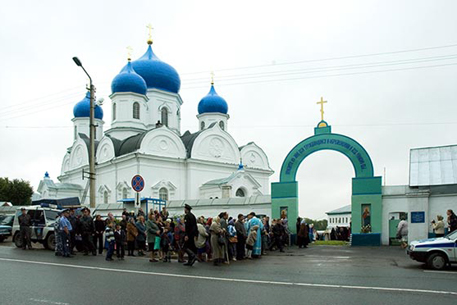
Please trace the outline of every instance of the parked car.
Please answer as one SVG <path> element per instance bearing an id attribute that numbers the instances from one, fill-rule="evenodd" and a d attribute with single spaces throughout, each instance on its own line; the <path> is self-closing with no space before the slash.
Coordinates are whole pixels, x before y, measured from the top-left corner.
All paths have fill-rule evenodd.
<path id="1" fill-rule="evenodd" d="M 12 235 L 12 229 L 13 223 L 15 216 L 13 215 L 2 215 L 0 222 L 0 242 L 2 242 L 10 236 Z"/>
<path id="2" fill-rule="evenodd" d="M 31 241 L 35 243 L 39 243 L 43 244 L 46 249 L 54 250 L 55 246 L 54 223 L 56 218 L 61 211 L 61 210 L 38 206 L 25 206 L 27 213 L 32 218 L 31 237 Z M 21 214 L 21 208 L 17 209 L 16 216 L 14 219 L 12 231 L 13 241 L 18 248 L 22 247 L 22 241 L 20 237 L 20 229 L 18 221 L 18 218 Z"/>
<path id="3" fill-rule="evenodd" d="M 457 263 L 457 230 L 444 237 L 427 239 L 411 242 L 408 247 L 407 252 L 411 259 L 426 263 L 427 267 L 437 270 L 444 269 L 448 265 Z"/>

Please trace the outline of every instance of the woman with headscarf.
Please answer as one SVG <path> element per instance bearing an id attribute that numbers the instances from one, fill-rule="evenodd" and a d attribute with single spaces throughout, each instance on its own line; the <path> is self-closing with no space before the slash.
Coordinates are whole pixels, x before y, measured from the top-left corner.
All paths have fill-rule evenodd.
<path id="1" fill-rule="evenodd" d="M 140 256 L 144 256 L 144 252 L 146 243 L 146 236 L 147 238 L 146 229 L 145 219 L 142 215 L 138 217 L 138 222 L 135 224 L 138 232 L 137 238 L 136 238 L 138 249 L 138 255 Z"/>
<path id="2" fill-rule="evenodd" d="M 128 256 L 136 256 L 134 255 L 135 243 L 136 238 L 138 235 L 138 230 L 135 224 L 134 219 L 133 217 L 130 217 L 127 224 L 126 228 L 127 238 L 126 236 L 127 242 Z"/>
<path id="3" fill-rule="evenodd" d="M 184 244 L 185 232 L 184 219 L 182 218 L 177 218 L 177 224 L 174 229 L 174 235 L 175 249 L 178 254 L 178 262 L 180 263 L 184 263 L 184 252 L 183 248 Z"/>
<path id="4" fill-rule="evenodd" d="M 221 244 L 219 242 L 219 236 L 224 233 L 223 232 L 223 231 L 220 224 L 220 220 L 219 216 L 217 216 L 212 219 L 212 223 L 210 227 L 211 240 L 212 256 L 214 265 L 219 266 L 222 261 L 224 257 Z"/>
<path id="5" fill-rule="evenodd" d="M 438 239 L 438 237 L 443 237 L 445 232 L 445 227 L 444 223 L 443 218 L 441 215 L 437 215 L 437 221 L 436 223 L 433 219 L 432 223 L 432 227 L 435 233 L 435 235 Z"/>

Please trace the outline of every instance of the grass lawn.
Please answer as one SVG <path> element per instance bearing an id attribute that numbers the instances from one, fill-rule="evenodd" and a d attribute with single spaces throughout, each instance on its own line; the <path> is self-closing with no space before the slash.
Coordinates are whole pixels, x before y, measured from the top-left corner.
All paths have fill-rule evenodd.
<path id="1" fill-rule="evenodd" d="M 343 241 L 333 240 L 329 241 L 325 241 L 317 240 L 319 241 L 315 241 L 312 245 L 325 245 L 338 246 L 342 246 L 349 245 L 349 242 Z"/>

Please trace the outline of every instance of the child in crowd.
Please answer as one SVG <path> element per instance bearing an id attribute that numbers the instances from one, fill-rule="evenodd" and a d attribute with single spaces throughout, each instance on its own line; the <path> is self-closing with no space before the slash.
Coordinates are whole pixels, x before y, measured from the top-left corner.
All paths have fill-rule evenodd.
<path id="1" fill-rule="evenodd" d="M 105 230 L 105 239 L 108 245 L 108 251 L 107 249 L 106 259 L 107 261 L 111 261 L 113 260 L 112 257 L 114 250 L 115 240 L 113 228 L 115 223 L 110 220 L 108 220 L 106 229 Z"/>
<path id="2" fill-rule="evenodd" d="M 252 227 L 249 233 L 246 243 L 247 253 L 247 257 L 248 259 L 252 259 L 252 253 L 253 247 L 257 239 L 257 230 L 259 227 L 260 226 L 256 225 Z"/>
<path id="3" fill-rule="evenodd" d="M 123 228 L 122 228 L 120 224 L 116 225 L 116 230 L 114 233 L 116 250 L 116 254 L 118 259 L 120 260 L 124 260 L 125 250 L 125 246 L 126 234 Z"/>
<path id="4" fill-rule="evenodd" d="M 169 234 L 170 228 L 169 222 L 165 222 L 165 224 L 163 228 L 163 230 L 160 236 L 161 240 L 161 250 L 163 257 L 163 262 L 171 262 L 171 253 L 170 249 L 172 238 L 171 240 Z"/>

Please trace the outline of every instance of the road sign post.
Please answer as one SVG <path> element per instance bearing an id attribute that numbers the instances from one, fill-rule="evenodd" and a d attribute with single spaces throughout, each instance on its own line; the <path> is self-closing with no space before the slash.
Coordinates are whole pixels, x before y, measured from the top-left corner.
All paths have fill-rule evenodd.
<path id="1" fill-rule="evenodd" d="M 135 175 L 132 179 L 132 180 L 131 184 L 133 189 L 136 193 L 135 200 L 135 209 L 138 210 L 141 205 L 140 198 L 140 193 L 144 188 L 145 183 L 143 177 L 139 175 Z"/>

